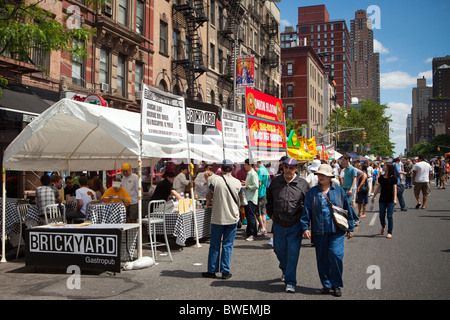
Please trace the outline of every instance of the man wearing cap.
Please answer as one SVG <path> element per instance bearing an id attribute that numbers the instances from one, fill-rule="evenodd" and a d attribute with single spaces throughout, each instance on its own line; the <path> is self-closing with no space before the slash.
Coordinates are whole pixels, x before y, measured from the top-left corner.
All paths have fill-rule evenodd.
<path id="1" fill-rule="evenodd" d="M 296 279 L 296 272 L 299 256 L 302 238 L 302 230 L 300 220 L 306 193 L 309 189 L 308 182 L 297 174 L 298 162 L 292 158 L 288 158 L 283 161 L 283 174 L 275 177 L 271 183 L 267 191 L 267 214 L 273 221 L 273 247 L 279 261 L 279 267 L 282 271 L 282 280 L 286 285 L 286 292 L 295 293 Z"/>
<path id="2" fill-rule="evenodd" d="M 231 175 L 233 164 L 230 160 L 225 159 L 222 164 L 221 168 L 222 174 L 211 180 L 206 196 L 208 206 L 212 202 L 211 225 L 210 247 L 208 257 L 208 267 L 207 272 L 202 273 L 202 276 L 208 278 L 216 278 L 216 272 L 221 272 L 223 280 L 231 278 L 230 266 L 231 256 L 239 218 L 239 213 L 240 205 L 244 199 L 244 193 L 240 181 L 235 178 Z M 220 247 L 222 243 L 222 252 L 220 252 Z"/>
<path id="3" fill-rule="evenodd" d="M 122 186 L 127 192 L 131 199 L 131 203 L 127 208 L 127 220 L 132 223 L 136 222 L 138 218 L 138 205 L 139 195 L 138 191 L 139 185 L 139 180 L 138 175 L 132 173 L 132 168 L 130 164 L 126 163 L 122 165 Z"/>

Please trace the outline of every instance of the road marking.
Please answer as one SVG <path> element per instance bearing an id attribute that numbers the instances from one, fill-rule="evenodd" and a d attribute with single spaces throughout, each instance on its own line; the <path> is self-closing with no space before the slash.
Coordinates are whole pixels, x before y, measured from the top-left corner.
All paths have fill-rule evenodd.
<path id="1" fill-rule="evenodd" d="M 378 212 L 375 212 L 369 224 L 370 226 L 371 224 L 371 226 L 375 224 L 376 219 L 378 215 Z"/>

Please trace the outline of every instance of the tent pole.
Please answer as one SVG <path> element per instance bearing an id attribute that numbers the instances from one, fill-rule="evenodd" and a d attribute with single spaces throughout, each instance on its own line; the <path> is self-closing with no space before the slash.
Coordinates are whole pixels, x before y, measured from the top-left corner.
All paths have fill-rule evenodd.
<path id="1" fill-rule="evenodd" d="M 193 164 L 191 163 L 190 144 L 189 139 L 190 141 L 189 134 L 186 129 L 187 140 L 188 148 L 188 159 L 189 167 L 188 169 L 190 186 L 190 190 L 193 206 L 193 211 L 194 229 L 196 241 L 196 247 L 199 248 L 201 247 L 201 244 L 199 243 L 198 232 L 197 220 L 196 213 L 195 196 L 194 198 L 193 183 L 192 184 L 193 176 Z"/>
<path id="2" fill-rule="evenodd" d="M 6 206 L 6 169 L 2 167 L 2 257 L 0 262 L 7 262 L 6 259 L 6 246 L 5 239 L 6 241 L 5 226 Z"/>

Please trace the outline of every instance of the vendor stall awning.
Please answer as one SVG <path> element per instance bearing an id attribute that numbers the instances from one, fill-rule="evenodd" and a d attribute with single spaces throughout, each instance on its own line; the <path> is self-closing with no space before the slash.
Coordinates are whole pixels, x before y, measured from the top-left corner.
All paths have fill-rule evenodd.
<path id="1" fill-rule="evenodd" d="M 20 84 L 9 84 L 6 88 L 2 88 L 3 95 L 0 99 L 0 109 L 13 112 L 22 113 L 33 115 L 38 115 L 47 110 L 50 106 L 46 101 L 42 99 L 25 86 Z"/>
<path id="2" fill-rule="evenodd" d="M 288 156 L 297 160 L 304 161 L 312 161 L 314 160 L 314 156 L 305 152 L 302 151 L 302 150 L 295 148 L 288 148 Z"/>

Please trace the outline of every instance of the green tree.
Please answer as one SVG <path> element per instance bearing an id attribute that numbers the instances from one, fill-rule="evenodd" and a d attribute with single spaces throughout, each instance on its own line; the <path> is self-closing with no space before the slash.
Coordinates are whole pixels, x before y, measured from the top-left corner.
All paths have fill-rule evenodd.
<path id="1" fill-rule="evenodd" d="M 32 63 L 29 55 L 33 48 L 38 48 L 44 52 L 59 51 L 66 52 L 72 55 L 81 56 L 87 56 L 86 47 L 73 45 L 73 40 L 87 41 L 96 33 L 96 29 L 82 27 L 81 24 L 74 26 L 68 23 L 68 19 L 77 19 L 82 17 L 74 17 L 73 15 L 78 13 L 68 13 L 64 20 L 56 20 L 51 13 L 39 7 L 43 0 L 36 0 L 32 1 L 24 0 L 0 0 L 0 55 L 12 57 L 17 60 L 28 63 Z M 103 4 L 105 0 L 86 0 L 86 5 L 92 5 L 93 9 L 98 9 Z M 0 74 L 0 82 L 3 86 L 7 84 L 6 79 Z"/>
<path id="2" fill-rule="evenodd" d="M 345 132 L 339 134 L 339 141 L 351 141 L 359 145 L 359 151 L 366 154 L 365 147 L 369 144 L 371 148 L 369 152 L 384 157 L 392 155 L 395 144 L 390 141 L 389 136 L 390 129 L 389 125 L 392 121 L 391 117 L 386 115 L 387 105 L 379 105 L 369 99 L 361 103 L 361 108 L 356 109 L 352 106 L 337 109 L 337 111 L 330 116 L 327 128 L 330 132 L 336 132 L 336 122 L 339 131 L 355 128 L 364 128 L 364 130 L 358 130 Z M 365 132 L 366 139 L 363 138 L 363 131 Z"/>
<path id="3" fill-rule="evenodd" d="M 286 118 L 286 135 L 290 135 L 288 134 L 292 131 L 290 130 L 295 130 L 295 131 L 299 137 L 300 136 L 302 135 L 302 130 L 307 126 L 305 125 L 298 126 L 298 121 L 294 121 L 288 118 Z"/>

